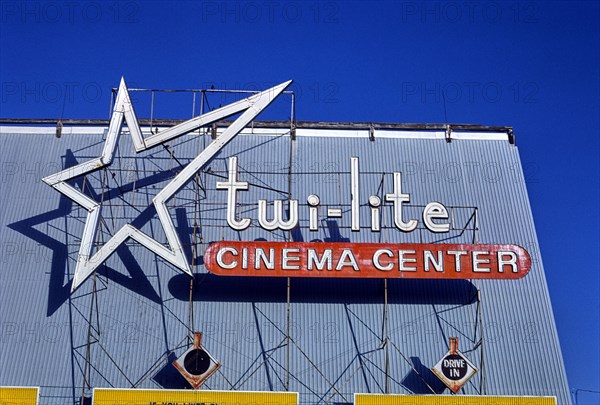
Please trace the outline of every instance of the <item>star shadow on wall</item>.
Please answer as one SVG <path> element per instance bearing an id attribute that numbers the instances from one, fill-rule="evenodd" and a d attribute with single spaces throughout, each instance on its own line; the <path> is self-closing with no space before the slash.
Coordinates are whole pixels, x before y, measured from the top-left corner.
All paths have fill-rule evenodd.
<path id="1" fill-rule="evenodd" d="M 78 209 L 71 200 L 61 195 L 56 209 L 11 223 L 7 227 L 33 240 L 38 244 L 52 250 L 49 272 L 49 283 L 47 309 L 47 317 L 52 316 L 69 298 L 71 290 L 71 279 L 68 246 L 69 231 L 65 223 L 65 218 L 69 217 Z M 108 266 L 104 266 L 100 270 L 100 274 L 123 287 L 139 294 L 156 303 L 160 303 L 160 298 L 141 268 L 137 263 L 129 249 L 125 246 L 118 250 L 117 254 L 129 272 L 129 277 Z M 55 227 L 61 230 L 64 236 L 62 241 L 37 228 L 44 224 Z M 69 148 L 64 158 L 65 168 L 73 167 L 79 163 Z M 148 209 L 139 216 L 137 223 L 138 227 L 152 218 L 153 214 L 152 210 Z M 83 188 L 83 179 L 75 179 L 72 185 Z M 85 190 L 94 199 L 98 198 L 91 187 Z M 64 226 L 53 224 L 61 219 Z"/>

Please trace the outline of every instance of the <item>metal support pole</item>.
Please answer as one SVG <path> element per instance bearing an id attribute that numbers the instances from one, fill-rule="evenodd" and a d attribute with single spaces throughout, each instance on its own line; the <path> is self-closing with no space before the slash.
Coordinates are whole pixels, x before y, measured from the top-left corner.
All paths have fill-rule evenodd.
<path id="1" fill-rule="evenodd" d="M 477 297 L 478 303 L 477 308 L 478 312 L 480 336 L 480 391 L 484 396 L 487 392 L 486 385 L 486 374 L 484 358 L 484 339 L 483 316 L 480 283 L 478 280 L 477 285 Z M 474 216 L 474 243 L 479 244 L 479 228 L 478 209 L 479 208 L 475 207 Z"/>
<path id="2" fill-rule="evenodd" d="M 290 124 L 290 134 L 293 142 L 296 138 L 296 128 L 295 107 L 295 94 L 293 91 L 291 94 L 291 103 Z"/>
<path id="3" fill-rule="evenodd" d="M 478 300 L 479 318 L 480 338 L 481 342 L 480 349 L 480 391 L 483 395 L 487 395 L 486 380 L 486 372 L 484 358 L 484 339 L 483 332 L 484 334 L 483 321 L 482 308 L 481 295 L 481 291 L 478 287 Z"/>
<path id="4" fill-rule="evenodd" d="M 153 118 L 154 104 L 155 94 L 153 90 L 151 93 L 151 103 L 150 122 L 150 131 L 153 135 Z"/>
<path id="5" fill-rule="evenodd" d="M 286 338 L 286 372 L 285 387 L 286 391 L 289 391 L 289 384 L 290 352 L 290 334 L 291 312 L 291 279 L 289 276 L 287 279 L 287 315 Z M 293 140 L 290 133 L 289 155 L 288 160 L 288 201 L 291 201 L 292 197 L 292 166 L 293 144 Z M 292 236 L 291 231 L 288 231 L 288 241 L 292 241 Z"/>
<path id="6" fill-rule="evenodd" d="M 196 96 L 196 92 L 193 93 L 192 108 L 192 112 L 191 117 L 193 118 L 195 115 Z"/>
<path id="7" fill-rule="evenodd" d="M 110 106 L 109 110 L 108 119 L 110 120 L 111 117 L 113 112 L 113 107 L 115 95 L 115 89 L 112 89 L 111 91 Z"/>
<path id="8" fill-rule="evenodd" d="M 199 115 L 202 116 L 204 112 L 205 95 L 205 91 L 203 89 L 201 93 L 200 111 Z M 206 131 L 203 127 L 199 127 L 198 130 L 200 135 L 205 135 Z M 204 136 L 201 136 L 202 142 L 202 151 L 206 146 L 206 141 Z M 205 178 L 202 179 L 205 180 Z"/>
<path id="9" fill-rule="evenodd" d="M 475 207 L 475 214 L 474 223 L 475 221 L 474 228 L 474 233 L 475 243 L 479 243 L 479 224 L 478 213 L 478 209 L 479 208 Z"/>
<path id="10" fill-rule="evenodd" d="M 387 395 L 390 391 L 390 375 L 389 352 L 389 330 L 388 307 L 388 280 L 384 278 L 384 318 L 385 338 L 384 342 L 385 346 L 385 392 Z"/>
<path id="11" fill-rule="evenodd" d="M 199 175 L 200 174 L 196 173 L 195 180 L 195 192 L 194 213 L 193 236 L 193 245 L 191 250 L 192 254 L 191 263 L 191 267 L 192 273 L 195 273 L 195 258 L 197 254 L 198 221 L 199 188 Z M 188 330 L 188 335 L 190 339 L 192 338 L 191 334 L 195 331 L 194 322 L 193 292 L 194 280 L 193 276 L 190 280 L 189 291 L 189 307 Z"/>
<path id="12" fill-rule="evenodd" d="M 295 108 L 295 93 L 293 92 L 291 92 L 291 120 L 294 125 L 295 128 L 296 119 Z"/>
<path id="13" fill-rule="evenodd" d="M 206 91 L 202 90 L 201 95 L 200 113 L 200 117 L 203 114 L 205 101 L 205 92 Z"/>
<path id="14" fill-rule="evenodd" d="M 289 276 L 287 279 L 287 314 L 286 337 L 286 370 L 285 387 L 285 391 L 289 391 L 289 380 L 290 372 L 289 374 L 290 362 L 290 332 L 291 310 L 291 304 L 290 300 L 291 296 L 291 280 Z"/>
<path id="15" fill-rule="evenodd" d="M 93 279 L 91 299 L 88 321 L 88 325 L 86 347 L 86 351 L 83 380 L 81 398 L 80 404 L 83 405 L 84 402 L 86 386 L 88 390 L 91 388 L 91 343 L 92 327 L 94 308 L 96 305 L 97 321 L 99 322 L 97 302 L 97 272 L 93 271 Z M 104 167 L 101 190 L 101 198 L 100 205 L 103 206 L 105 190 L 107 179 L 107 169 Z M 96 229 L 96 244 L 99 245 L 101 236 L 100 230 L 102 223 L 98 222 Z"/>
<path id="16" fill-rule="evenodd" d="M 91 343 L 92 323 L 94 303 L 96 296 L 96 273 L 94 270 L 93 277 L 93 289 L 91 297 L 91 302 L 89 314 L 86 347 L 86 352 L 84 368 L 84 372 L 82 388 L 80 404 L 83 405 L 87 386 L 88 391 L 91 387 Z"/>

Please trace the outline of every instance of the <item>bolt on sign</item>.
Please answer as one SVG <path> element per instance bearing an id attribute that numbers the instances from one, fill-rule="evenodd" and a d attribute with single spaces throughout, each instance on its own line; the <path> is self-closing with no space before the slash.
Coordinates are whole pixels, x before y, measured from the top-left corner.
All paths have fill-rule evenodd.
<path id="1" fill-rule="evenodd" d="M 112 389 L 96 388 L 93 392 L 92 405 L 99 405 L 190 405 L 194 404 L 219 405 L 255 405 L 260 404 L 283 405 L 298 405 L 298 392 L 256 392 L 234 391 L 202 391 L 180 390 L 155 390 L 133 389 Z"/>
<path id="2" fill-rule="evenodd" d="M 0 387 L 0 405 L 35 405 L 38 403 L 39 393 L 39 387 Z"/>
<path id="3" fill-rule="evenodd" d="M 458 350 L 458 337 L 450 337 L 450 350 L 432 369 L 433 372 L 452 392 L 457 393 L 466 382 L 477 372 L 477 368 L 461 353 Z"/>
<path id="4" fill-rule="evenodd" d="M 425 396 L 385 394 L 362 394 L 358 393 L 354 395 L 354 404 L 357 405 L 556 405 L 556 397 L 510 396 L 468 396 L 462 395 L 458 396 L 450 395 L 429 395 Z"/>

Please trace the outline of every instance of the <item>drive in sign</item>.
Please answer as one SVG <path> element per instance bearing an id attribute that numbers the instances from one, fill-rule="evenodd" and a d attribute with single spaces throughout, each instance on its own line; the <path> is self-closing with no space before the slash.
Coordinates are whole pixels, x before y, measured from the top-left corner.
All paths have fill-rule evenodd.
<path id="1" fill-rule="evenodd" d="M 452 392 L 457 393 L 460 389 L 477 371 L 474 365 L 458 351 L 458 337 L 452 337 L 449 339 L 450 349 L 448 353 L 432 368 L 432 372 L 446 384 L 446 385 Z"/>
<path id="2" fill-rule="evenodd" d="M 270 242 L 220 241 L 212 244 L 207 248 L 204 258 L 207 269 L 214 274 L 228 276 L 304 277 L 339 278 L 416 278 L 439 279 L 517 279 L 527 275 L 531 266 L 531 258 L 524 248 L 516 245 L 450 244 L 402 244 L 295 242 Z"/>

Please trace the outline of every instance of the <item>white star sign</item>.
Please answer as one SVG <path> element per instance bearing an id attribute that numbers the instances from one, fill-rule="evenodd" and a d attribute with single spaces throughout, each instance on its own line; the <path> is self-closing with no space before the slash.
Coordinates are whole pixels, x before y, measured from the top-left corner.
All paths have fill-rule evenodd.
<path id="1" fill-rule="evenodd" d="M 98 157 L 44 178 L 43 181 L 88 211 L 79 250 L 77 263 L 72 283 L 71 293 L 75 290 L 130 237 L 182 271 L 192 276 L 192 270 L 185 257 L 181 243 L 166 205 L 167 201 L 172 197 L 207 163 L 290 85 L 291 80 L 247 98 L 193 118 L 144 139 L 124 80 L 122 77 L 119 87 L 102 154 Z M 167 247 L 130 224 L 124 225 L 100 248 L 93 252 L 94 240 L 97 231 L 102 205 L 67 183 L 71 179 L 91 173 L 111 165 L 125 119 L 132 138 L 135 151 L 140 152 L 164 143 L 204 126 L 244 111 L 241 115 L 201 152 L 153 198 L 153 203 L 167 239 Z"/>

